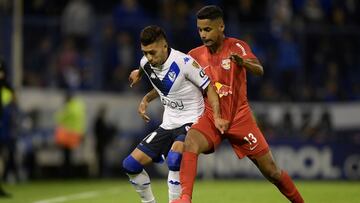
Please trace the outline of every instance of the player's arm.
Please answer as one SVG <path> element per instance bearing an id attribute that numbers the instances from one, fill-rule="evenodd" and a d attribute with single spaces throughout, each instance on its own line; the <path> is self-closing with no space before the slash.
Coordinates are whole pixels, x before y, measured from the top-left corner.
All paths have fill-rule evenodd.
<path id="1" fill-rule="evenodd" d="M 187 78 L 195 84 L 200 88 L 206 92 L 208 99 L 213 111 L 214 121 L 215 126 L 222 134 L 227 130 L 229 125 L 229 121 L 222 119 L 221 116 L 219 100 L 218 94 L 216 92 L 214 88 L 211 84 L 210 79 L 205 73 L 205 72 L 195 60 L 191 58 L 191 62 L 185 63 L 186 69 L 185 68 Z"/>
<path id="2" fill-rule="evenodd" d="M 144 70 L 140 67 L 139 68 L 132 71 L 129 76 L 130 87 L 131 87 L 136 84 L 140 81 L 143 74 L 144 74 Z"/>
<path id="3" fill-rule="evenodd" d="M 147 93 L 142 99 L 139 105 L 138 110 L 139 115 L 143 118 L 142 119 L 149 123 L 150 119 L 148 115 L 146 115 L 146 111 L 148 104 L 159 96 L 158 92 L 154 89 L 153 89 Z"/>
<path id="4" fill-rule="evenodd" d="M 230 59 L 240 67 L 245 67 L 247 71 L 251 72 L 253 74 L 258 76 L 262 76 L 264 73 L 263 67 L 259 61 L 259 60 L 255 58 L 251 58 L 245 59 L 241 57 L 237 54 L 236 53 L 232 53 L 230 56 Z"/>
<path id="5" fill-rule="evenodd" d="M 229 125 L 229 121 L 226 120 L 221 118 L 221 114 L 219 100 L 218 94 L 216 92 L 213 86 L 214 85 L 209 84 L 206 88 L 205 90 L 208 98 L 208 101 L 212 108 L 213 112 L 214 122 L 215 126 L 221 133 L 222 135 L 228 129 Z"/>

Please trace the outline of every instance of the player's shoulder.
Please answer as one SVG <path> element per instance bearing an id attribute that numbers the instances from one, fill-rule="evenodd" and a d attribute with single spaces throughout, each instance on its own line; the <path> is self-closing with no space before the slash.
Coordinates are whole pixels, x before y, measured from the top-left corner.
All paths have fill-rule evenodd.
<path id="1" fill-rule="evenodd" d="M 174 49 L 172 49 L 171 52 L 171 54 L 173 58 L 173 60 L 178 60 L 183 58 L 186 57 L 187 54 L 184 53 L 178 50 Z"/>
<path id="2" fill-rule="evenodd" d="M 143 56 L 140 61 L 140 66 L 143 68 L 144 67 L 147 62 L 148 64 L 148 59 L 144 56 Z"/>
<path id="3" fill-rule="evenodd" d="M 225 42 L 226 44 L 227 42 L 228 46 L 232 47 L 247 46 L 249 45 L 244 41 L 236 38 L 228 37 Z"/>
<path id="4" fill-rule="evenodd" d="M 190 50 L 188 53 L 188 55 L 189 55 L 195 58 L 199 56 L 200 55 L 205 54 L 203 53 L 207 50 L 206 49 L 205 45 L 201 45 L 203 46 L 199 46 Z"/>
<path id="5" fill-rule="evenodd" d="M 172 49 L 173 55 L 172 53 L 173 57 L 173 62 L 174 60 L 177 64 L 182 66 L 187 64 L 188 63 L 193 61 L 193 58 L 189 55 L 177 50 Z"/>

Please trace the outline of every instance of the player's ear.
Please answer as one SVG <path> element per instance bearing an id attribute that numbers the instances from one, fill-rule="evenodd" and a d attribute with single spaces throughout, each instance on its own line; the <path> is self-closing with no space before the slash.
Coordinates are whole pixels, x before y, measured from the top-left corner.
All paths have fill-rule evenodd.
<path id="1" fill-rule="evenodd" d="M 224 32 L 225 28 L 225 27 L 224 23 L 221 23 L 219 29 L 220 27 L 220 31 L 223 32 Z"/>

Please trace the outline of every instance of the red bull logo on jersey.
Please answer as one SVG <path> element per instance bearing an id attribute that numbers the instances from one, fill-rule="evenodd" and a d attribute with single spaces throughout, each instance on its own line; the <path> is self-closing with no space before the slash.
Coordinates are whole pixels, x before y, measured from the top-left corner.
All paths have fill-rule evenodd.
<path id="1" fill-rule="evenodd" d="M 231 67 L 231 61 L 228 57 L 227 59 L 223 59 L 221 63 L 221 67 L 226 70 L 229 70 Z"/>
<path id="2" fill-rule="evenodd" d="M 222 84 L 218 82 L 215 82 L 215 85 L 216 91 L 220 98 L 224 96 L 228 96 L 226 95 L 232 94 L 231 86 L 229 86 Z"/>

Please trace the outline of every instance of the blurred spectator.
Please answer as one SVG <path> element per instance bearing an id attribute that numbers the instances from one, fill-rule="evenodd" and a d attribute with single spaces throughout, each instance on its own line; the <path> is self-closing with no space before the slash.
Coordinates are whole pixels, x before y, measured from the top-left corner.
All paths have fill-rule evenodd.
<path id="1" fill-rule="evenodd" d="M 10 12 L 11 10 L 11 0 L 0 0 L 0 13 L 4 14 Z"/>
<path id="2" fill-rule="evenodd" d="M 66 6 L 62 15 L 62 31 L 65 37 L 69 37 L 73 38 L 77 49 L 82 52 L 88 47 L 89 40 L 92 29 L 94 22 L 95 17 L 93 12 L 92 7 L 87 0 L 71 0 Z"/>
<path id="3" fill-rule="evenodd" d="M 97 115 L 96 114 L 94 125 L 93 123 L 94 129 L 95 141 L 96 145 L 95 149 L 96 149 L 97 162 L 98 170 L 99 168 L 98 175 L 99 177 L 103 177 L 105 175 L 104 172 L 106 168 L 105 157 L 105 150 L 113 138 L 116 133 L 116 127 L 112 124 L 106 121 L 107 111 L 106 105 L 102 105 L 99 109 Z"/>
<path id="4" fill-rule="evenodd" d="M 46 85 L 48 85 L 48 79 L 50 75 L 49 76 L 48 67 L 50 66 L 52 57 L 53 57 L 52 48 L 52 40 L 48 37 L 44 37 L 46 38 L 42 39 L 37 50 L 36 48 L 35 50 L 32 54 L 29 62 L 25 63 L 26 68 L 24 68 L 24 85 L 29 86 L 33 86 L 42 87 Z"/>
<path id="5" fill-rule="evenodd" d="M 56 112 L 56 123 L 55 140 L 57 144 L 63 151 L 63 164 L 62 169 L 63 177 L 72 177 L 72 172 L 71 155 L 73 150 L 79 147 L 82 141 L 85 134 L 85 127 L 86 118 L 85 105 L 82 99 L 73 95 L 73 92 L 68 91 L 65 95 L 65 101 L 64 105 L 61 109 Z"/>
<path id="6" fill-rule="evenodd" d="M 80 88 L 81 82 L 79 62 L 79 58 L 80 56 L 74 45 L 74 40 L 70 38 L 68 38 L 64 40 L 64 41 L 57 56 L 56 72 L 56 76 L 59 87 L 65 88 L 68 89 L 73 89 L 75 90 Z"/>
<path id="7" fill-rule="evenodd" d="M 136 36 L 138 35 L 140 29 L 146 25 L 148 21 L 149 17 L 145 12 L 145 11 L 140 4 L 139 4 L 137 0 L 120 0 L 118 5 L 117 5 L 113 11 L 113 18 L 116 32 L 118 32 L 126 30 L 130 32 L 132 34 Z"/>
<path id="8" fill-rule="evenodd" d="M 322 7 L 320 2 L 318 1 L 320 0 L 305 0 L 304 6 L 303 9 L 303 14 L 307 23 L 314 24 L 323 22 L 325 17 L 325 14 Z"/>
<path id="9" fill-rule="evenodd" d="M 79 67 L 80 87 L 81 90 L 84 90 L 95 89 L 96 84 L 96 80 L 94 77 L 94 67 L 95 69 L 94 55 L 91 49 L 87 49 L 83 51 L 83 52 L 79 57 L 78 63 Z"/>
<path id="10" fill-rule="evenodd" d="M 291 7 L 291 1 L 289 0 L 269 0 L 268 3 L 268 7 L 270 18 L 270 25 L 272 34 L 276 36 L 277 35 L 282 32 L 283 29 L 291 24 L 293 16 L 293 11 Z"/>
<path id="11" fill-rule="evenodd" d="M 127 83 L 128 79 L 127 79 L 130 72 L 140 59 L 139 57 L 136 57 L 135 50 L 133 44 L 134 44 L 133 39 L 130 33 L 126 32 L 121 32 L 116 35 L 115 42 L 110 44 L 106 47 L 107 51 L 105 52 L 108 54 L 103 56 L 106 58 L 102 59 L 105 61 L 106 67 L 104 67 L 104 73 L 105 77 L 104 84 L 107 89 L 122 91 L 128 85 L 124 85 Z"/>
<path id="12" fill-rule="evenodd" d="M 325 73 L 325 79 L 324 77 L 325 83 L 323 87 L 323 92 L 320 93 L 321 101 L 327 101 L 332 102 L 330 101 L 335 101 L 339 100 L 339 93 L 338 86 L 340 82 L 339 77 L 339 71 L 338 64 L 334 62 L 330 62 L 328 65 L 327 70 Z"/>
<path id="13" fill-rule="evenodd" d="M 12 99 L 12 93 L 10 89 L 7 84 L 7 80 L 6 73 L 5 64 L 2 58 L 0 58 L 0 157 L 2 162 L 4 162 L 4 153 L 7 148 L 6 135 L 5 136 L 6 130 L 9 126 L 5 126 L 7 125 L 4 121 L 3 117 L 5 118 L 6 116 L 4 112 L 4 108 L 10 104 Z M 0 171 L 0 198 L 5 197 L 10 197 L 10 194 L 5 191 L 2 186 L 3 173 L 4 172 Z M 7 164 L 2 164 L 5 165 Z"/>
<path id="14" fill-rule="evenodd" d="M 277 80 L 280 89 L 284 96 L 283 100 L 294 101 L 298 94 L 297 87 L 298 81 L 297 81 L 301 65 L 301 60 L 300 51 L 298 45 L 294 40 L 291 31 L 284 31 L 281 36 L 281 37 L 277 42 L 277 63 L 276 65 L 279 76 Z"/>
<path id="15" fill-rule="evenodd" d="M 16 147 L 18 135 L 19 124 L 18 120 L 19 116 L 19 113 L 15 95 L 14 94 L 13 90 L 6 87 L 3 87 L 1 91 L 5 98 L 5 99 L 1 120 L 0 141 L 0 154 L 4 155 L 5 159 L 5 165 L 3 177 L 7 182 L 12 183 L 16 183 L 18 180 L 18 170 L 16 158 Z M 9 94 L 11 97 L 9 102 L 7 105 L 6 98 L 6 94 Z M 10 91 L 9 93 L 5 92 Z"/>

